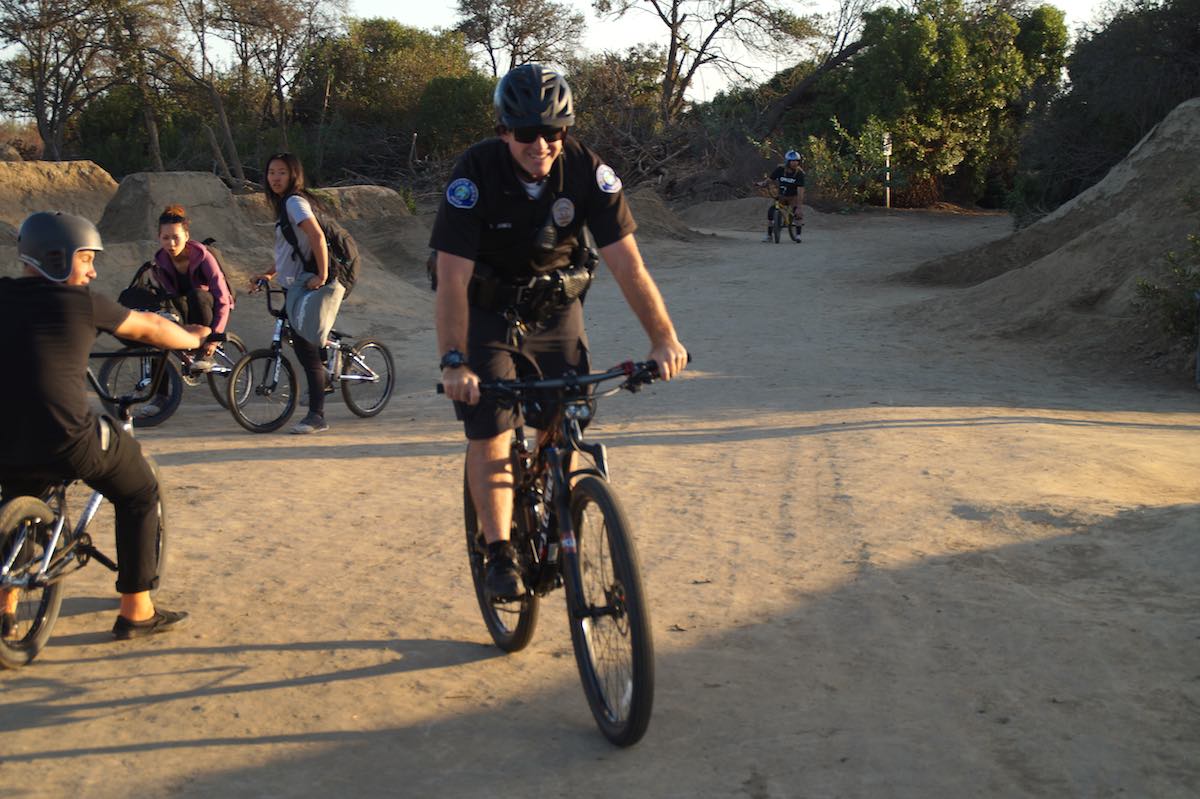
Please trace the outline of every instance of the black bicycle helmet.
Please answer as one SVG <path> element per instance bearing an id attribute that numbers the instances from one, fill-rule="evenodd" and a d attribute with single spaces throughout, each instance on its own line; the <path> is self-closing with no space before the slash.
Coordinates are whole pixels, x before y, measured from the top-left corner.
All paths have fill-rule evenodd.
<path id="1" fill-rule="evenodd" d="M 525 64 L 512 69 L 499 81 L 494 94 L 494 104 L 499 122 L 508 128 L 542 126 L 565 127 L 574 125 L 575 119 L 571 89 L 563 76 L 550 68 L 537 64 Z"/>
<path id="2" fill-rule="evenodd" d="M 29 216 L 22 222 L 18 235 L 18 257 L 20 261 L 34 268 L 48 279 L 55 282 L 65 282 L 71 273 L 75 253 L 82 250 L 103 251 L 101 235 L 92 222 L 80 216 L 58 212 L 37 212 Z"/>

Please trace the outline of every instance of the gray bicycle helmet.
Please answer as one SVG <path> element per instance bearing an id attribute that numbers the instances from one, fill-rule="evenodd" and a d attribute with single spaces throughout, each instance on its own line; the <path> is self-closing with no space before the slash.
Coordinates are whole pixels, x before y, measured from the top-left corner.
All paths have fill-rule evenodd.
<path id="1" fill-rule="evenodd" d="M 574 125 L 575 119 L 571 89 L 561 74 L 539 64 L 525 64 L 512 69 L 499 81 L 494 94 L 494 104 L 499 122 L 510 129 L 521 127 L 544 126 L 565 127 Z"/>
<path id="2" fill-rule="evenodd" d="M 66 281 L 70 276 L 75 253 L 82 250 L 103 251 L 103 245 L 100 233 L 92 222 L 80 216 L 58 212 L 37 212 L 29 216 L 22 222 L 18 235 L 18 257 L 20 261 L 34 268 L 49 280 L 56 282 Z"/>

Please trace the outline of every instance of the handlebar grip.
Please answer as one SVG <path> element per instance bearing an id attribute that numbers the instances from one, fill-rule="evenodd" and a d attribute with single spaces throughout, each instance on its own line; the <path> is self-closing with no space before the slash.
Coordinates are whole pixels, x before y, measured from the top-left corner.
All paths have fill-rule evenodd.
<path id="1" fill-rule="evenodd" d="M 436 384 L 436 394 L 444 394 L 445 392 L 444 385 L 440 382 Z"/>

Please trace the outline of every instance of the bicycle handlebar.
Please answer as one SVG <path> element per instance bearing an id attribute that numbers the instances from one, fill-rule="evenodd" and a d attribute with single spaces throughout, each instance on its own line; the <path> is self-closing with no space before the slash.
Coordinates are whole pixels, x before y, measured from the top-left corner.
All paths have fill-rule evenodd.
<path id="1" fill-rule="evenodd" d="M 491 394 L 519 399 L 523 394 L 545 391 L 556 391 L 565 393 L 622 377 L 626 379 L 618 389 L 626 389 L 635 392 L 643 385 L 649 384 L 659 377 L 657 361 L 634 362 L 626 361 L 606 371 L 579 375 L 569 375 L 557 378 L 526 380 L 501 380 L 481 382 L 479 386 L 481 394 Z M 435 392 L 444 394 L 443 383 L 437 383 Z M 689 352 L 688 363 L 693 360 Z"/>

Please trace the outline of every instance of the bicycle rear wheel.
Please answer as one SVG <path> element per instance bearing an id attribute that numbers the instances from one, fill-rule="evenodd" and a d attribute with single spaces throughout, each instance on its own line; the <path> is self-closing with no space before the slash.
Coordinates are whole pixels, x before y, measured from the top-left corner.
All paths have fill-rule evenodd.
<path id="1" fill-rule="evenodd" d="M 183 384 L 177 365 L 167 352 L 154 356 L 135 356 L 107 358 L 99 371 L 98 380 L 108 393 L 114 396 L 133 395 L 146 398 L 158 408 L 158 412 L 150 415 L 135 415 L 136 427 L 153 427 L 161 424 L 171 417 L 178 408 L 182 400 Z M 153 380 L 160 358 L 167 358 L 162 379 L 166 381 L 166 392 L 157 393 Z M 113 403 L 103 403 L 107 411 L 115 416 L 118 410 Z M 141 347 L 125 347 L 122 351 L 146 348 Z"/>
<path id="2" fill-rule="evenodd" d="M 802 224 L 796 222 L 794 215 L 788 226 L 789 235 L 792 241 L 797 243 L 801 243 L 801 236 Z"/>
<path id="3" fill-rule="evenodd" d="M 60 611 L 64 584 L 60 581 L 47 586 L 11 588 L 0 592 L 0 611 L 7 607 L 8 591 L 14 591 L 17 595 L 15 613 L 0 624 L 0 667 L 15 669 L 27 664 L 38 655 L 47 642 Z M 0 507 L 0 565 L 12 561 L 8 576 L 18 580 L 36 574 L 49 542 L 54 513 L 45 503 L 34 497 L 24 496 L 15 498 Z"/>
<path id="4" fill-rule="evenodd" d="M 263 433 L 278 430 L 292 417 L 297 405 L 296 376 L 292 365 L 286 356 L 271 349 L 258 349 L 243 357 L 235 366 L 229 378 L 227 389 L 227 406 L 238 424 L 250 432 Z"/>
<path id="5" fill-rule="evenodd" d="M 608 484 L 595 476 L 584 476 L 572 490 L 570 502 L 571 518 L 576 530 L 577 554 L 568 558 L 566 571 L 569 624 L 578 668 L 591 711 L 603 734 L 617 746 L 631 746 L 644 736 L 652 711 L 654 684 L 653 645 L 637 559 L 628 524 Z"/>
<path id="6" fill-rule="evenodd" d="M 219 344 L 212 356 L 213 368 L 207 375 L 208 384 L 215 399 L 222 408 L 229 409 L 228 384 L 233 368 L 242 357 L 247 353 L 247 349 L 243 341 L 235 334 L 226 332 L 226 341 Z"/>
<path id="7" fill-rule="evenodd" d="M 348 354 L 343 351 L 342 369 L 340 378 L 343 397 L 348 408 L 357 415 L 364 418 L 375 416 L 383 410 L 390 398 L 395 382 L 393 359 L 388 349 L 378 340 L 367 338 L 358 342 Z"/>
<path id="8" fill-rule="evenodd" d="M 494 602 L 488 597 L 485 582 L 485 564 L 486 544 L 483 534 L 479 530 L 478 519 L 470 493 L 468 481 L 464 473 L 464 517 L 468 558 L 477 601 L 486 626 L 497 647 L 506 652 L 514 652 L 523 649 L 531 640 L 536 626 L 538 614 L 538 597 L 528 589 L 521 598 L 510 602 Z M 511 533 L 516 547 L 519 543 L 519 534 L 514 521 L 514 528 Z"/>

